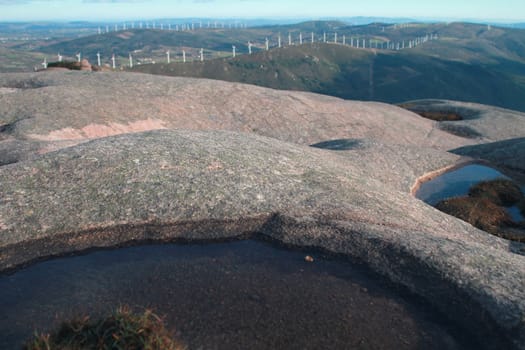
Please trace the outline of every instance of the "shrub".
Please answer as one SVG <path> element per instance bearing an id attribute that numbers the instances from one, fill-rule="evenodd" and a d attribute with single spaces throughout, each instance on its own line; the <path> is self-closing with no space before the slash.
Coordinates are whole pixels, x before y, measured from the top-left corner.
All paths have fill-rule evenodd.
<path id="1" fill-rule="evenodd" d="M 505 179 L 498 179 L 494 180 L 481 182 L 471 187 L 468 194 L 473 197 L 482 197 L 486 198 L 496 205 L 508 207 L 514 205 L 523 200 L 524 196 L 519 186 L 513 181 Z"/>
<path id="2" fill-rule="evenodd" d="M 128 307 L 121 307 L 107 317 L 93 322 L 87 317 L 82 318 L 63 323 L 55 333 L 37 335 L 25 345 L 24 350 L 74 350 L 95 349 L 104 350 L 108 349 L 123 350 L 172 350 L 185 349 L 182 345 L 171 337 L 164 325 L 162 320 L 150 310 L 146 310 L 143 314 L 133 314 Z"/>

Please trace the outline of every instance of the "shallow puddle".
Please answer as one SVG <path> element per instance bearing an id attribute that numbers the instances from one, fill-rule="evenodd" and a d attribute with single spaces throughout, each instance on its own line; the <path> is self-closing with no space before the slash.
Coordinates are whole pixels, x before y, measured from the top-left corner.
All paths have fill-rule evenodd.
<path id="1" fill-rule="evenodd" d="M 474 164 L 456 169 L 439 176 L 429 181 L 422 183 L 416 194 L 416 197 L 433 206 L 442 200 L 452 197 L 467 195 L 471 187 L 479 182 L 493 180 L 499 178 L 509 178 L 494 169 L 486 166 Z"/>
<path id="2" fill-rule="evenodd" d="M 477 348 L 468 338 L 460 339 L 450 333 L 452 328 L 418 300 L 397 291 L 392 286 L 362 266 L 313 254 L 315 262 L 305 262 L 305 252 L 291 251 L 258 241 L 240 241 L 202 245 L 152 245 L 100 251 L 73 257 L 58 258 L 34 265 L 10 275 L 0 276 L 0 349 L 17 349 L 36 330 L 46 330 L 56 327 L 60 320 L 87 313 L 95 317 L 108 313 L 119 305 L 128 305 L 136 309 L 153 308 L 158 314 L 166 316 L 166 323 L 190 349 L 351 349 L 444 349 Z"/>

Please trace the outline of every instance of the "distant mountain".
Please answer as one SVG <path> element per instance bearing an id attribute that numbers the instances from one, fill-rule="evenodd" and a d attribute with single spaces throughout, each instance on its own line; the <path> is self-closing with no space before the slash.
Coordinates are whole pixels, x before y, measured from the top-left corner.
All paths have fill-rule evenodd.
<path id="1" fill-rule="evenodd" d="M 436 32 L 441 39 L 429 42 L 414 49 L 396 51 L 356 49 L 341 45 L 316 43 L 258 52 L 254 54 L 203 62 L 144 65 L 134 67 L 133 71 L 156 74 L 199 77 L 242 82 L 280 89 L 311 91 L 349 99 L 374 100 L 395 103 L 407 100 L 429 98 L 451 99 L 483 103 L 525 111 L 525 32 L 521 30 L 500 28 L 458 23 L 447 25 L 414 25 L 397 30 L 389 29 L 391 39 L 411 37 L 427 31 Z M 354 28 L 358 33 L 375 32 L 384 25 L 376 24 Z"/>

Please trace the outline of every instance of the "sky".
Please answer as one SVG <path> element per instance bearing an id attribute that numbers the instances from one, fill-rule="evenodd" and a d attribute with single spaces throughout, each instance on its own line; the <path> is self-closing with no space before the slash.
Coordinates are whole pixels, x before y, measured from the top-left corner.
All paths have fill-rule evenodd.
<path id="1" fill-rule="evenodd" d="M 208 18 L 310 18 L 367 16 L 382 17 L 403 17 L 446 20 L 461 19 L 493 20 L 505 22 L 525 21 L 525 0 L 384 0 L 318 0 L 314 1 L 302 0 L 132 0 L 0 0 L 0 21 L 65 20 L 113 20 L 179 18 L 189 17 Z"/>

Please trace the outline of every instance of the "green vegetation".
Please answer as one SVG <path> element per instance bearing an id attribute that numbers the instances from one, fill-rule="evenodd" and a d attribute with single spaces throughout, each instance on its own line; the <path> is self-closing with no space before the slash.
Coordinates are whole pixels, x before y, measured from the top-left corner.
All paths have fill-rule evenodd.
<path id="1" fill-rule="evenodd" d="M 72 70 L 79 70 L 81 69 L 81 65 L 79 62 L 69 61 L 63 61 L 61 62 L 51 62 L 48 64 L 48 68 L 66 68 Z"/>
<path id="2" fill-rule="evenodd" d="M 87 317 L 63 323 L 56 333 L 38 335 L 26 344 L 25 350 L 77 350 L 92 349 L 107 350 L 111 349 L 118 350 L 174 350 L 185 349 L 182 345 L 173 339 L 164 326 L 162 319 L 149 310 L 140 315 L 133 314 L 128 307 L 121 307 L 114 313 L 103 319 L 93 322 Z"/>
<path id="3" fill-rule="evenodd" d="M 525 82 L 523 78 L 525 71 L 525 39 L 524 30 L 496 28 L 488 32 L 484 25 L 456 23 L 448 26 L 444 24 L 424 24 L 395 29 L 388 26 L 384 33 L 381 25 L 375 25 L 337 28 L 340 39 L 344 34 L 347 38 L 362 37 L 379 42 L 405 40 L 430 33 L 438 33 L 440 39 L 428 42 L 415 48 L 397 51 L 357 49 L 341 45 L 317 43 L 311 44 L 306 40 L 304 45 L 286 46 L 280 49 L 273 49 L 268 52 L 259 50 L 252 55 L 240 55 L 235 58 L 208 60 L 204 65 L 173 63 L 169 65 L 143 65 L 134 67 L 133 71 L 154 74 L 207 78 L 246 83 L 280 89 L 310 91 L 348 99 L 373 100 L 395 103 L 411 100 L 434 98 L 476 102 L 525 111 Z M 449 114 L 444 116 L 431 115 L 427 117 L 456 121 L 461 116 Z M 237 53 L 247 51 L 240 43 Z M 466 130 L 456 130 L 462 134 Z"/>
<path id="4" fill-rule="evenodd" d="M 468 196 L 450 198 L 439 202 L 436 206 L 436 208 L 448 214 L 470 223 L 472 225 L 482 230 L 507 239 L 519 241 L 525 241 L 525 226 L 521 223 L 514 222 L 505 208 L 514 205 L 518 204 L 521 212 L 525 214 L 525 197 L 518 185 L 511 180 L 503 179 L 496 179 L 496 180 L 481 182 L 471 187 Z"/>

